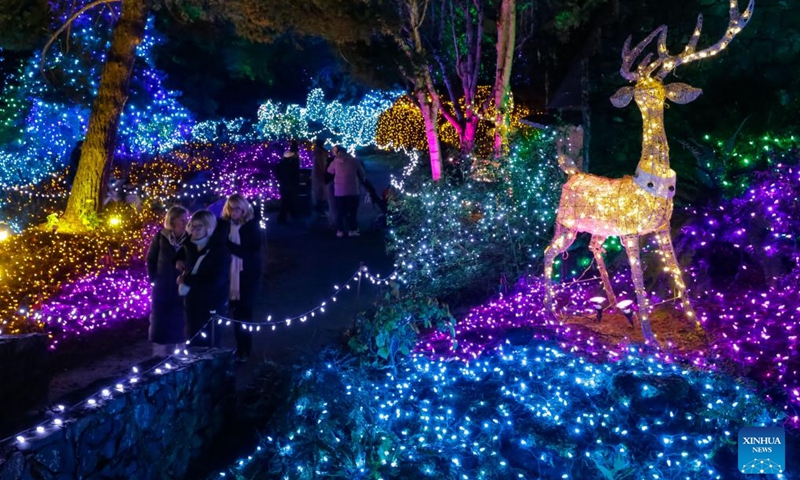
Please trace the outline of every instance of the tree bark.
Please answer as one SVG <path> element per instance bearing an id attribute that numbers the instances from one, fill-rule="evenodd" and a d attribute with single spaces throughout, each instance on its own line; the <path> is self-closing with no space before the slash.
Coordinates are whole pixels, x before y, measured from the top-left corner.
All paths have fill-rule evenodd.
<path id="1" fill-rule="evenodd" d="M 496 114 L 495 123 L 494 156 L 499 157 L 503 155 L 508 145 L 509 114 L 512 106 L 510 87 L 510 79 L 515 47 L 516 27 L 516 0 L 503 0 L 500 14 L 497 21 L 497 41 L 496 45 L 497 59 L 495 82 L 493 91 L 494 97 L 494 106 Z"/>
<path id="2" fill-rule="evenodd" d="M 459 106 L 459 98 L 448 79 L 446 65 L 437 56 L 453 107 L 453 112 L 448 112 L 446 106 L 442 108 L 443 117 L 454 127 L 459 138 L 461 156 L 465 157 L 473 153 L 475 145 L 477 128 L 479 121 L 478 112 L 482 109 L 476 102 L 482 45 L 482 40 L 484 13 L 481 1 L 469 0 L 463 0 L 457 3 L 458 14 L 453 2 L 449 2 L 450 12 L 450 23 L 455 61 L 455 71 L 459 80 L 465 105 L 463 109 Z M 464 29 L 463 42 L 465 51 L 461 50 L 460 46 L 462 42 L 461 37 L 457 32 L 456 27 L 459 14 L 463 19 Z"/>
<path id="3" fill-rule="evenodd" d="M 441 178 L 442 168 L 438 135 L 438 119 L 441 103 L 435 88 L 428 63 L 424 59 L 426 54 L 420 31 L 426 16 L 429 0 L 423 0 L 420 5 L 419 0 L 403 0 L 405 13 L 410 35 L 407 43 L 403 38 L 398 38 L 398 42 L 408 57 L 414 69 L 414 73 L 411 79 L 414 89 L 413 96 L 423 116 L 429 149 L 429 153 L 433 180 L 438 182 Z"/>
<path id="4" fill-rule="evenodd" d="M 442 173 L 442 165 L 438 135 L 438 115 L 440 108 L 438 97 L 434 96 L 429 96 L 426 89 L 418 89 L 415 93 L 418 106 L 422 114 L 425 126 L 426 136 L 428 142 L 432 177 L 433 181 L 440 181 Z"/>
<path id="5" fill-rule="evenodd" d="M 59 230 L 77 232 L 87 230 L 81 216 L 98 212 L 102 204 L 101 193 L 109 171 L 115 148 L 118 128 L 121 115 L 129 94 L 129 83 L 136 56 L 136 48 L 143 38 L 148 9 L 145 0 L 123 0 L 122 13 L 113 31 L 111 44 L 102 73 L 97 95 L 92 107 L 87 133 L 82 148 L 76 176 L 71 189 L 66 210 L 59 223 Z"/>

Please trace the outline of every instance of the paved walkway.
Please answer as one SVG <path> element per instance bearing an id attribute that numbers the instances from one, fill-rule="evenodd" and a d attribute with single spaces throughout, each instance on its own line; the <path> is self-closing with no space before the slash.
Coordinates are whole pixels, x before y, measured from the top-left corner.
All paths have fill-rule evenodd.
<path id="1" fill-rule="evenodd" d="M 372 224 L 381 212 L 375 205 L 361 203 L 358 214 L 361 237 L 337 238 L 333 229 L 321 228 L 327 219 L 312 221 L 303 219 L 283 225 L 276 223 L 274 214 L 269 215 L 265 256 L 265 276 L 261 288 L 262 292 L 255 308 L 255 321 L 265 321 L 269 315 L 273 321 L 293 317 L 308 311 L 326 301 L 325 313 L 309 317 L 306 322 L 292 321 L 291 326 L 279 325 L 254 334 L 253 359 L 247 364 L 256 368 L 261 361 L 291 362 L 303 356 L 317 352 L 324 346 L 342 340 L 344 333 L 352 324 L 355 314 L 371 304 L 378 290 L 366 278 L 362 282 L 360 296 L 356 291 L 356 283 L 351 283 L 352 288 L 337 295 L 337 302 L 331 302 L 330 297 L 335 293 L 334 285 L 342 285 L 359 267 L 362 261 L 372 274 L 388 275 L 393 269 L 393 260 L 385 253 L 384 230 L 375 229 Z M 367 176 L 379 193 L 389 184 L 389 169 L 383 165 L 367 161 Z M 248 381 L 248 368 L 242 368 L 237 373 L 237 382 L 240 386 Z M 233 348 L 235 343 L 231 332 L 227 332 L 222 345 Z"/>
<path id="2" fill-rule="evenodd" d="M 380 213 L 376 206 L 362 204 L 359 209 L 359 222 L 363 236 L 352 238 L 336 238 L 334 229 L 309 228 L 309 219 L 300 219 L 281 226 L 275 220 L 276 213 L 268 214 L 265 248 L 265 275 L 254 317 L 263 321 L 270 315 L 274 319 L 284 319 L 307 311 L 319 305 L 333 293 L 333 285 L 343 282 L 358 269 L 360 262 L 364 263 L 372 273 L 388 274 L 393 269 L 393 261 L 385 254 L 384 231 L 373 229 L 372 224 Z M 337 296 L 337 303 L 328 302 L 325 314 L 316 316 L 303 323 L 296 321 L 289 326 L 277 325 L 274 330 L 265 329 L 254 335 L 253 358 L 237 369 L 237 385 L 245 385 L 262 362 L 293 363 L 302 356 L 319 351 L 320 347 L 342 340 L 344 332 L 352 323 L 355 313 L 366 308 L 375 297 L 376 289 L 366 280 L 358 298 L 354 290 Z M 80 367 L 56 374 L 51 383 L 50 401 L 128 373 L 131 366 L 150 358 L 151 348 L 146 338 L 146 319 L 139 325 L 133 325 L 121 336 L 119 348 L 86 362 Z M 391 171 L 385 164 L 366 160 L 367 176 L 379 193 L 388 185 Z M 232 330 L 226 329 L 222 346 L 233 349 L 235 345 Z"/>

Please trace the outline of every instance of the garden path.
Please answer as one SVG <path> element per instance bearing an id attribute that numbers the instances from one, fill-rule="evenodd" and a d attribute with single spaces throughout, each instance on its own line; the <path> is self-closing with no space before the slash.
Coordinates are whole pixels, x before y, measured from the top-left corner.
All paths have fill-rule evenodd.
<path id="1" fill-rule="evenodd" d="M 342 283 L 357 270 L 361 261 L 374 273 L 387 274 L 392 271 L 393 260 L 385 254 L 384 231 L 372 226 L 380 212 L 376 206 L 362 204 L 359 210 L 359 224 L 363 235 L 356 238 L 336 238 L 333 230 L 325 228 L 310 228 L 309 221 L 301 219 L 281 225 L 275 221 L 276 213 L 269 213 L 264 247 L 265 275 L 255 310 L 255 319 L 265 320 L 268 314 L 274 319 L 282 319 L 305 312 L 319 305 L 333 293 L 333 285 Z M 286 365 L 342 339 L 356 312 L 365 308 L 375 296 L 376 289 L 367 281 L 363 281 L 360 297 L 352 290 L 337 296 L 337 303 L 328 302 L 325 314 L 316 316 L 303 323 L 296 321 L 289 326 L 280 325 L 254 334 L 253 358 L 248 363 L 237 367 L 237 386 L 246 385 L 261 364 L 271 362 Z M 151 346 L 146 339 L 147 319 L 140 319 L 109 335 L 103 352 L 91 356 L 92 342 L 88 338 L 76 354 L 93 358 L 76 361 L 77 367 L 55 373 L 50 390 L 50 402 L 90 389 L 128 373 L 134 364 L 147 361 L 151 355 Z M 366 157 L 367 176 L 379 193 L 389 184 L 390 175 L 397 171 L 383 160 Z M 222 347 L 235 348 L 232 330 L 226 329 Z"/>

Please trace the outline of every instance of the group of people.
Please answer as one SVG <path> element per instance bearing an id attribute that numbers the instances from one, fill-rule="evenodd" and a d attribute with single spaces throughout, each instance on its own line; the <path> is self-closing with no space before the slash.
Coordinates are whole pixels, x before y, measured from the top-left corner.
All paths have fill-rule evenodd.
<path id="1" fill-rule="evenodd" d="M 262 273 L 261 245 L 262 235 L 253 208 L 244 196 L 234 193 L 226 199 L 220 218 L 206 208 L 191 213 L 180 205 L 173 206 L 167 211 L 162 229 L 152 239 L 147 256 L 147 271 L 152 290 L 149 337 L 156 356 L 167 356 L 190 339 L 193 346 L 219 346 L 221 338 L 212 320 L 215 314 L 235 319 L 236 356 L 238 360 L 246 360 L 252 352 L 252 338 L 247 324 L 253 322 L 253 311 Z M 321 216 L 329 216 L 337 229 L 337 237 L 358 236 L 357 212 L 360 201 L 360 186 L 365 183 L 364 166 L 340 146 L 334 146 L 330 156 L 322 141 L 317 141 L 314 148 L 311 181 L 314 212 Z M 281 207 L 278 217 L 279 223 L 285 221 L 289 215 L 297 216 L 296 200 L 299 189 L 299 149 L 296 142 L 292 142 L 276 169 L 280 187 Z"/>
<path id="2" fill-rule="evenodd" d="M 334 146 L 329 154 L 322 139 L 318 139 L 314 144 L 311 174 L 311 194 L 314 214 L 323 217 L 328 217 L 337 230 L 336 234 L 338 238 L 358 236 L 357 213 L 360 201 L 360 186 L 366 182 L 364 167 L 361 162 L 351 155 L 342 146 Z M 279 224 L 285 222 L 288 216 L 297 217 L 300 170 L 299 148 L 297 142 L 293 141 L 277 166 L 276 171 L 281 199 L 281 208 L 278 217 Z"/>
<path id="3" fill-rule="evenodd" d="M 246 324 L 240 322 L 252 322 L 255 299 L 258 291 L 262 268 L 261 254 L 262 234 L 252 207 L 245 197 L 235 193 L 226 199 L 220 219 L 207 209 L 199 210 L 190 215 L 187 209 L 177 205 L 170 208 L 166 214 L 163 227 L 153 238 L 147 256 L 148 276 L 152 286 L 151 311 L 149 337 L 154 346 L 154 355 L 166 356 L 189 339 L 192 346 L 220 346 L 220 335 L 211 319 L 215 315 L 227 316 L 238 321 L 235 330 L 237 360 L 246 360 L 252 352 L 252 338 Z"/>

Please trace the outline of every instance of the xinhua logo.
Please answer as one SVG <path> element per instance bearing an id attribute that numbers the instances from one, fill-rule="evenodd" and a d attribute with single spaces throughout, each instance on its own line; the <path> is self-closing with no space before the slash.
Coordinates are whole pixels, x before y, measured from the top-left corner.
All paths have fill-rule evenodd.
<path id="1" fill-rule="evenodd" d="M 739 430 L 738 441 L 738 460 L 740 472 L 747 474 L 776 474 L 783 473 L 785 469 L 785 433 L 783 429 L 778 427 L 746 427 Z"/>

